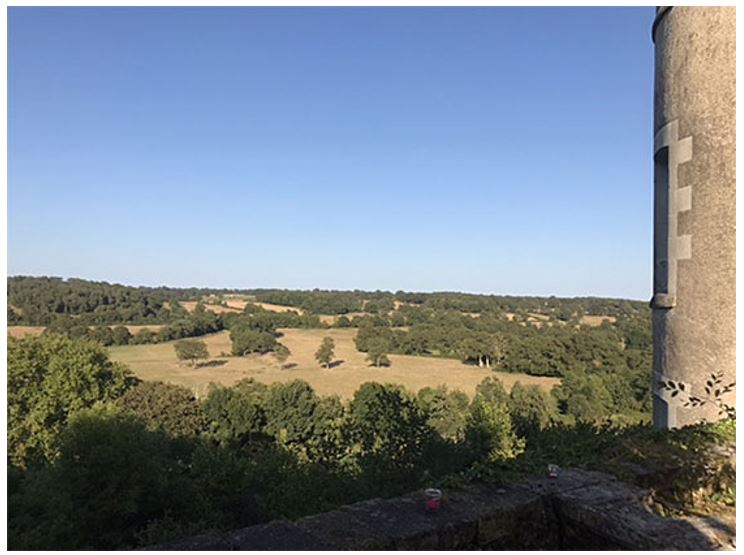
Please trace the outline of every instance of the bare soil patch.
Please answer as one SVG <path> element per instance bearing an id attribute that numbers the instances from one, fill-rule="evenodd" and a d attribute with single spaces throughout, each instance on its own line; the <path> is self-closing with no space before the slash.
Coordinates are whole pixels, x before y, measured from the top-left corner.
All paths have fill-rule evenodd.
<path id="1" fill-rule="evenodd" d="M 605 321 L 612 323 L 616 323 L 616 317 L 608 315 L 585 315 L 580 319 L 580 323 L 586 325 L 594 327 L 599 326 Z"/>
<path id="2" fill-rule="evenodd" d="M 215 314 L 219 314 L 229 312 L 239 312 L 242 310 L 235 307 L 230 306 L 226 307 L 220 305 L 212 304 L 205 304 L 204 305 L 206 309 L 215 313 Z M 198 301 L 179 301 L 179 304 L 188 311 L 192 313 L 195 309 Z M 227 303 L 228 305 L 232 302 L 239 302 L 237 301 L 231 301 Z"/>
<path id="3" fill-rule="evenodd" d="M 28 335 L 35 336 L 41 335 L 46 327 L 43 326 L 8 326 L 8 336 L 16 338 L 20 338 Z"/>
<path id="4" fill-rule="evenodd" d="M 301 308 L 282 305 L 278 305 L 269 303 L 259 302 L 252 303 L 266 310 L 276 312 L 295 312 L 299 314 L 304 314 L 305 310 Z"/>

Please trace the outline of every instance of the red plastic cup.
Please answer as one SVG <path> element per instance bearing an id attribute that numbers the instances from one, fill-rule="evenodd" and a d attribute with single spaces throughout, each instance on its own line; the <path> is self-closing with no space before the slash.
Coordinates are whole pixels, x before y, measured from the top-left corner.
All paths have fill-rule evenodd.
<path id="1" fill-rule="evenodd" d="M 426 499 L 425 506 L 427 512 L 436 512 L 440 509 L 442 493 L 441 490 L 433 488 L 429 488 L 425 490 Z"/>

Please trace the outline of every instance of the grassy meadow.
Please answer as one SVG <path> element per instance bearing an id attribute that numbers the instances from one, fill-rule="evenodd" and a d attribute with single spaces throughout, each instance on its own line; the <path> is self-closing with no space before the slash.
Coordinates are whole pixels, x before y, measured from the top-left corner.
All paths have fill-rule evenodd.
<path id="1" fill-rule="evenodd" d="M 263 383 L 284 382 L 296 379 L 306 380 L 320 395 L 338 394 L 342 399 L 349 399 L 362 383 L 370 381 L 401 384 L 412 391 L 428 386 L 446 385 L 452 389 L 458 389 L 472 396 L 478 383 L 487 376 L 497 376 L 508 390 L 517 381 L 527 384 L 537 384 L 549 389 L 560 381 L 556 378 L 540 377 L 511 373 L 499 373 L 464 364 L 458 360 L 390 354 L 391 366 L 379 368 L 369 366 L 365 359 L 366 354 L 357 351 L 354 342 L 357 329 L 282 329 L 280 341 L 292 351 L 286 362 L 280 364 L 272 354 L 237 357 L 219 356 L 230 351 L 229 332 L 225 331 L 202 337 L 208 347 L 210 359 L 199 367 L 190 367 L 177 361 L 172 342 L 147 345 L 114 346 L 109 348 L 112 359 L 124 363 L 139 377 L 146 380 L 160 380 L 189 387 L 199 396 L 205 393 L 210 382 L 230 385 L 244 378 L 253 378 Z M 313 355 L 325 336 L 333 338 L 335 345 L 335 363 L 331 369 L 320 368 Z"/>

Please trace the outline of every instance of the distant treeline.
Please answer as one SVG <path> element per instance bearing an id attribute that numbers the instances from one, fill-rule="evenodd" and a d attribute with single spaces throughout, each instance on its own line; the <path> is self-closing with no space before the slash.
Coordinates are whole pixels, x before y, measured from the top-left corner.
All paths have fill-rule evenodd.
<path id="1" fill-rule="evenodd" d="M 123 325 L 105 325 L 91 326 L 80 321 L 83 319 L 65 315 L 56 316 L 46 328 L 43 334 L 58 334 L 74 339 L 88 339 L 96 341 L 105 346 L 118 345 L 135 345 L 159 343 L 214 333 L 227 329 L 246 328 L 261 332 L 267 332 L 274 336 L 278 335 L 277 328 L 320 328 L 324 327 L 317 315 L 301 315 L 295 312 L 271 312 L 252 304 L 248 305 L 243 313 L 227 313 L 217 314 L 205 308 L 204 304 L 198 302 L 193 312 L 189 313 L 183 309 L 177 313 L 181 316 L 156 330 L 145 327 L 133 334 Z M 258 349 L 247 352 L 262 352 Z"/>
<path id="2" fill-rule="evenodd" d="M 239 295 L 251 296 L 257 301 L 299 308 L 314 314 L 340 315 L 363 311 L 375 314 L 390 312 L 397 304 L 412 305 L 435 310 L 449 310 L 474 313 L 513 313 L 522 316 L 534 311 L 566 321 L 586 315 L 608 315 L 618 317 L 637 315 L 645 311 L 645 303 L 620 299 L 495 296 L 447 292 L 431 293 L 364 291 L 328 291 L 318 290 L 296 291 L 273 289 L 227 289 L 148 287 L 135 287 L 70 278 L 14 276 L 8 278 L 8 324 L 48 325 L 59 315 L 76 316 L 85 325 L 116 324 L 166 324 L 183 317 L 178 301 L 197 300 L 210 296 Z"/>
<path id="3" fill-rule="evenodd" d="M 78 316 L 81 323 L 92 325 L 99 324 L 162 324 L 183 316 L 183 309 L 178 305 L 178 301 L 197 299 L 209 294 L 228 294 L 230 290 L 210 290 L 194 288 L 136 287 L 77 279 L 66 279 L 51 277 L 37 277 L 16 276 L 8 278 L 8 324 L 48 325 L 59 315 Z"/>

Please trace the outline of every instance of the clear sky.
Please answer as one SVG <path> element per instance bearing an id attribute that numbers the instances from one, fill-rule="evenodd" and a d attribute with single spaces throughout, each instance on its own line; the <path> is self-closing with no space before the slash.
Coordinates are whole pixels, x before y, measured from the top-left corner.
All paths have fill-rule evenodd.
<path id="1" fill-rule="evenodd" d="M 653 8 L 10 8 L 8 46 L 8 274 L 51 275 L 144 285 L 419 290 L 451 290 L 503 294 L 650 298 L 652 255 L 652 180 Z"/>

